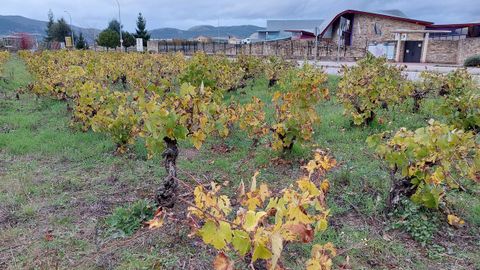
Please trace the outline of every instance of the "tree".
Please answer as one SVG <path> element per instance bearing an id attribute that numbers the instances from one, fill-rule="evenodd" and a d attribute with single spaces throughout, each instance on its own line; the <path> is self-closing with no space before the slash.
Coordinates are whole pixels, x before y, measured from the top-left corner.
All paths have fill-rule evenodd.
<path id="1" fill-rule="evenodd" d="M 45 41 L 48 42 L 52 41 L 53 40 L 52 33 L 52 28 L 55 22 L 54 21 L 54 16 L 52 10 L 50 9 L 48 13 L 48 20 L 47 24 L 46 33 Z"/>
<path id="2" fill-rule="evenodd" d="M 88 49 L 88 44 L 86 42 L 82 32 L 81 31 L 77 40 L 76 47 L 76 49 L 82 50 L 83 49 Z"/>
<path id="3" fill-rule="evenodd" d="M 120 39 L 119 37 L 119 33 L 111 29 L 106 29 L 100 33 L 97 40 L 98 44 L 101 46 L 109 48 L 115 48 L 120 45 L 119 44 Z"/>
<path id="4" fill-rule="evenodd" d="M 123 42 L 123 46 L 126 48 L 133 46 L 135 46 L 136 42 L 134 35 L 126 31 L 123 31 L 122 34 Z"/>
<path id="5" fill-rule="evenodd" d="M 146 21 L 142 14 L 143 13 L 139 13 L 136 24 L 137 26 L 135 37 L 138 38 L 142 38 L 144 46 L 146 45 L 148 40 L 150 39 L 150 35 L 146 29 Z"/>
<path id="6" fill-rule="evenodd" d="M 112 30 L 118 33 L 119 33 L 121 28 L 123 28 L 123 27 L 116 19 L 112 19 L 109 23 L 107 29 Z"/>
<path id="7" fill-rule="evenodd" d="M 60 18 L 62 19 L 57 20 L 57 22 L 52 25 L 51 28 L 50 34 L 52 39 L 50 41 L 66 42 L 65 41 L 65 37 L 71 36 L 72 31 L 70 27 L 67 23 L 64 18 Z"/>

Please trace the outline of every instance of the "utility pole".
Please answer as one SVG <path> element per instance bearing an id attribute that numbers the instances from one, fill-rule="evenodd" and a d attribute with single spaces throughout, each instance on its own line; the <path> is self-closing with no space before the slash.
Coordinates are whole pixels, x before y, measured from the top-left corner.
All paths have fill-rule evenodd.
<path id="1" fill-rule="evenodd" d="M 122 52 L 123 50 L 123 46 L 122 29 L 121 12 L 120 8 L 120 4 L 118 0 L 116 0 L 118 7 L 119 24 L 120 24 L 119 30 L 120 40 L 120 46 Z"/>
<path id="2" fill-rule="evenodd" d="M 318 47 L 318 43 L 319 27 L 315 27 L 315 55 L 314 60 L 315 66 L 317 65 L 317 61 Z"/>
<path id="3" fill-rule="evenodd" d="M 65 13 L 69 15 L 70 21 L 71 34 L 72 42 L 72 46 L 75 47 L 75 44 L 73 31 L 72 18 L 70 13 L 66 10 L 64 10 Z"/>

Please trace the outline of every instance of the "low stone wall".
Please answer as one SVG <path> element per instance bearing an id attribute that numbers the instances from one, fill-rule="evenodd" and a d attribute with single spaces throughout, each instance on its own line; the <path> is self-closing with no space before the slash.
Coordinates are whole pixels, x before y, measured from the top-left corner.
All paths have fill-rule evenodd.
<path id="1" fill-rule="evenodd" d="M 188 56 L 198 51 L 202 51 L 209 54 L 224 54 L 229 56 L 233 56 L 241 54 L 261 56 L 282 56 L 289 59 L 314 59 L 316 50 L 314 41 L 296 40 L 263 42 L 248 44 L 205 43 L 183 41 L 167 41 L 153 40 L 147 42 L 147 51 L 156 53 L 177 52 L 182 52 Z M 342 47 L 338 50 L 337 45 L 329 41 L 321 41 L 318 46 L 317 53 L 317 59 L 322 60 L 335 60 L 338 54 L 341 60 L 356 60 L 365 56 L 367 51 L 365 47 L 360 48 L 352 47 Z"/>
<path id="2" fill-rule="evenodd" d="M 457 62 L 458 56 L 459 40 L 429 40 L 426 61 L 428 63 L 456 64 Z"/>

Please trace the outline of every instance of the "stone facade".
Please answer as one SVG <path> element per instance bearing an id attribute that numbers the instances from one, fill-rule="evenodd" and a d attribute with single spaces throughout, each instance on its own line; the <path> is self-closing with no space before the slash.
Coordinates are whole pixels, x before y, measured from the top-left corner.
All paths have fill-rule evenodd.
<path id="1" fill-rule="evenodd" d="M 459 40 L 429 40 L 427 51 L 426 62 L 429 63 L 453 64 L 457 63 Z"/>
<path id="2" fill-rule="evenodd" d="M 480 37 L 476 38 L 470 38 L 464 39 L 459 41 L 458 48 L 458 56 L 457 63 L 459 64 L 463 64 L 465 60 L 469 57 L 476 55 L 480 55 Z"/>
<path id="3" fill-rule="evenodd" d="M 370 15 L 359 14 L 355 14 L 353 21 L 352 44 L 353 47 L 363 47 L 368 46 L 368 43 L 373 42 L 380 42 L 395 41 L 395 35 L 392 31 L 400 29 L 417 30 L 424 30 L 425 26 L 417 24 Z M 412 34 L 408 34 L 408 40 L 419 41 L 423 40 L 423 33 L 414 33 Z M 375 34 L 375 23 L 380 31 L 380 34 Z"/>

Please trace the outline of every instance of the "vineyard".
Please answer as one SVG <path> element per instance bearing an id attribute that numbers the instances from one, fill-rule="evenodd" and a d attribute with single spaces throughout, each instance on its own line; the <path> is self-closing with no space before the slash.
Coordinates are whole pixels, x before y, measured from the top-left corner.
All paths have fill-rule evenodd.
<path id="1" fill-rule="evenodd" d="M 408 81 L 401 68 L 389 65 L 385 59 L 368 56 L 352 67 L 345 67 L 339 76 L 328 76 L 320 69 L 307 64 L 301 66 L 277 57 L 263 58 L 240 56 L 235 59 L 198 53 L 188 58 L 181 54 L 100 53 L 89 51 L 48 51 L 32 53 L 24 51 L 14 55 L 0 53 L 0 243 L 0 268 L 83 269 L 331 269 L 479 269 L 480 184 L 480 85 L 462 68 L 448 74 L 423 72 L 419 81 Z"/>

